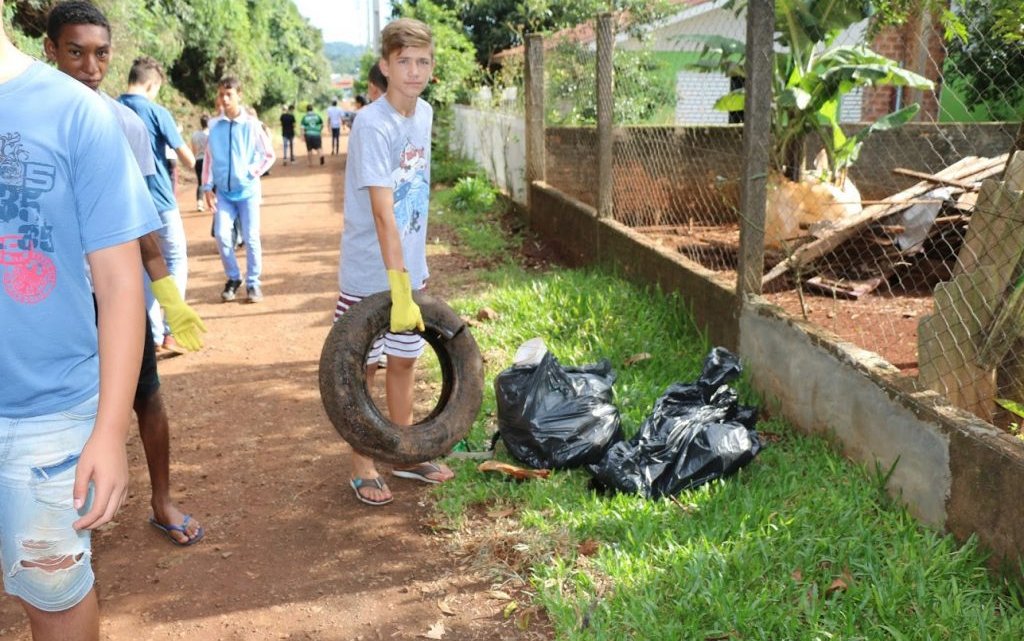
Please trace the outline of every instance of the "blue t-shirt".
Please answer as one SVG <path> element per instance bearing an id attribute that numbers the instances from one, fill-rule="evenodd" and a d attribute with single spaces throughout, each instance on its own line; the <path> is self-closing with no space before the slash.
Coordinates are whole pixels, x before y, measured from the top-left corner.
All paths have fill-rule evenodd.
<path id="1" fill-rule="evenodd" d="M 146 181 L 159 212 L 169 211 L 178 208 L 167 164 L 159 161 L 165 158 L 166 148 L 176 149 L 185 145 L 173 117 L 167 109 L 154 103 L 144 96 L 136 94 L 122 94 L 117 100 L 132 109 L 141 118 L 149 134 L 153 157 L 157 160 L 155 174 L 146 177 Z"/>
<path id="2" fill-rule="evenodd" d="M 350 133 L 344 195 L 344 221 L 339 272 L 340 291 L 353 295 L 364 296 L 387 290 L 389 286 L 370 202 L 369 187 L 383 187 L 392 189 L 394 198 L 394 213 L 402 247 L 404 261 L 413 290 L 421 289 L 429 275 L 425 256 L 430 187 L 430 148 L 433 111 L 431 105 L 419 98 L 413 115 L 407 118 L 394 109 L 386 99 L 380 99 L 360 110 Z"/>
<path id="3" fill-rule="evenodd" d="M 37 61 L 15 78 L 0 84 L 0 373 L 0 417 L 31 417 L 64 410 L 98 393 L 98 348 L 93 301 L 83 258 L 87 254 L 136 239 L 161 225 L 138 166 L 115 119 L 99 95 L 81 83 Z"/>

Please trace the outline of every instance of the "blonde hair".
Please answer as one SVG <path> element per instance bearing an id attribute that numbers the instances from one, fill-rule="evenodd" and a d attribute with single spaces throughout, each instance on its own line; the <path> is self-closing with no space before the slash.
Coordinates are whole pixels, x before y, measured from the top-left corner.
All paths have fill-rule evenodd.
<path id="1" fill-rule="evenodd" d="M 433 50 L 432 33 L 428 25 L 418 20 L 410 18 L 401 18 L 388 23 L 381 32 L 381 57 L 386 60 L 390 54 L 408 47 L 426 47 Z"/>

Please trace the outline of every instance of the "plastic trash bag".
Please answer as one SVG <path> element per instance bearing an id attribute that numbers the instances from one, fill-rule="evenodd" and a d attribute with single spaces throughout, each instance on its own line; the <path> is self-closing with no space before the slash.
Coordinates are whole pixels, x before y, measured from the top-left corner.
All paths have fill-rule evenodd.
<path id="1" fill-rule="evenodd" d="M 618 410 L 612 402 L 612 385 L 616 377 L 608 360 L 579 367 L 563 367 L 542 345 L 534 346 L 524 364 L 518 364 L 501 372 L 495 380 L 499 434 L 510 452 L 516 459 L 532 467 L 562 469 L 581 466 L 599 462 L 609 444 L 623 439 Z M 545 350 L 537 363 L 540 350 Z"/>
<path id="2" fill-rule="evenodd" d="M 657 401 L 652 412 L 632 439 L 613 444 L 599 463 L 589 466 L 595 488 L 640 494 L 652 499 L 672 495 L 734 473 L 752 460 L 761 449 L 761 443 L 754 428 L 757 418 L 757 408 L 738 404 L 736 392 L 727 385 L 737 378 L 741 370 L 738 358 L 723 348 L 714 348 L 705 361 L 703 371 L 697 383 L 671 385 Z"/>

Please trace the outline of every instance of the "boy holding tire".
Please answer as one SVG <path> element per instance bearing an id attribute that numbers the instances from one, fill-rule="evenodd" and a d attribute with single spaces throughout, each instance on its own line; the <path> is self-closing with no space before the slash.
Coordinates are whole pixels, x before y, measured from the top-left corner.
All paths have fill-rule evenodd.
<path id="1" fill-rule="evenodd" d="M 411 425 L 416 361 L 426 345 L 422 337 L 413 330 L 424 330 L 421 313 L 412 298 L 412 291 L 424 288 L 429 274 L 426 262 L 426 233 L 429 198 L 430 153 L 432 107 L 419 97 L 434 73 L 433 37 L 428 26 L 420 21 L 404 18 L 389 23 L 382 32 L 380 68 L 388 80 L 389 89 L 383 100 L 376 101 L 361 110 L 351 129 L 345 185 L 344 216 L 336 318 L 366 296 L 390 289 L 392 300 L 390 330 L 372 348 L 367 360 L 367 378 L 371 381 L 383 354 L 387 355 L 386 382 L 388 413 L 393 424 Z M 378 472 L 374 460 L 353 451 L 351 485 L 357 499 L 369 505 L 385 505 L 393 500 L 392 493 Z M 439 484 L 455 476 L 446 465 L 424 462 L 409 468 L 394 468 L 394 476 Z"/>

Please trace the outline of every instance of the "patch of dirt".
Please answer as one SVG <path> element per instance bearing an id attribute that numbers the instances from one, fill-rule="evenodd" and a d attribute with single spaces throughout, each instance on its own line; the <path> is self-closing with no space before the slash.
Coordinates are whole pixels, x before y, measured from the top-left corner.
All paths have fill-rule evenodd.
<path id="1" fill-rule="evenodd" d="M 326 166 L 276 165 L 263 185 L 264 301 L 257 305 L 219 302 L 225 278 L 210 231 L 210 214 L 194 212 L 194 178 L 184 175 L 179 193 L 189 242 L 190 276 L 188 298 L 208 327 L 203 351 L 159 362 L 163 396 L 171 418 L 173 495 L 206 529 L 206 540 L 191 548 L 174 547 L 148 524 L 149 486 L 143 453 L 134 425 L 129 447 L 132 482 L 130 498 L 113 523 L 94 535 L 94 559 L 102 611 L 102 637 L 111 641 L 170 640 L 268 640 L 291 639 L 362 641 L 427 638 L 526 641 L 553 637 L 544 613 L 526 606 L 520 583 L 498 580 L 457 550 L 452 533 L 432 529 L 432 503 L 428 486 L 389 477 L 396 500 L 380 509 L 357 503 L 349 486 L 348 449 L 328 421 L 319 398 L 317 371 L 321 346 L 330 326 L 335 302 L 345 156 L 328 156 Z M 431 262 L 431 293 L 444 298 L 472 285 L 473 260 L 443 250 L 449 233 L 438 226 Z M 27 621 L 13 599 L 0 599 L 0 639 L 29 640 Z M 495 598 L 494 590 L 506 592 L 512 599 Z"/>
<path id="2" fill-rule="evenodd" d="M 805 291 L 801 297 L 791 283 L 780 286 L 785 279 L 781 279 L 763 295 L 795 318 L 803 318 L 835 334 L 839 339 L 877 354 L 908 376 L 916 376 L 918 372 L 917 351 L 917 327 L 921 317 L 931 312 L 933 305 L 931 292 L 936 276 L 912 271 L 900 275 L 897 279 L 901 285 L 892 287 L 884 283 L 874 291 L 855 300 Z M 738 261 L 739 229 L 737 225 L 703 226 L 666 225 L 637 229 L 652 243 L 678 252 L 689 259 L 727 277 L 735 279 Z M 771 267 L 783 258 L 778 252 L 766 254 L 766 266 Z"/>

